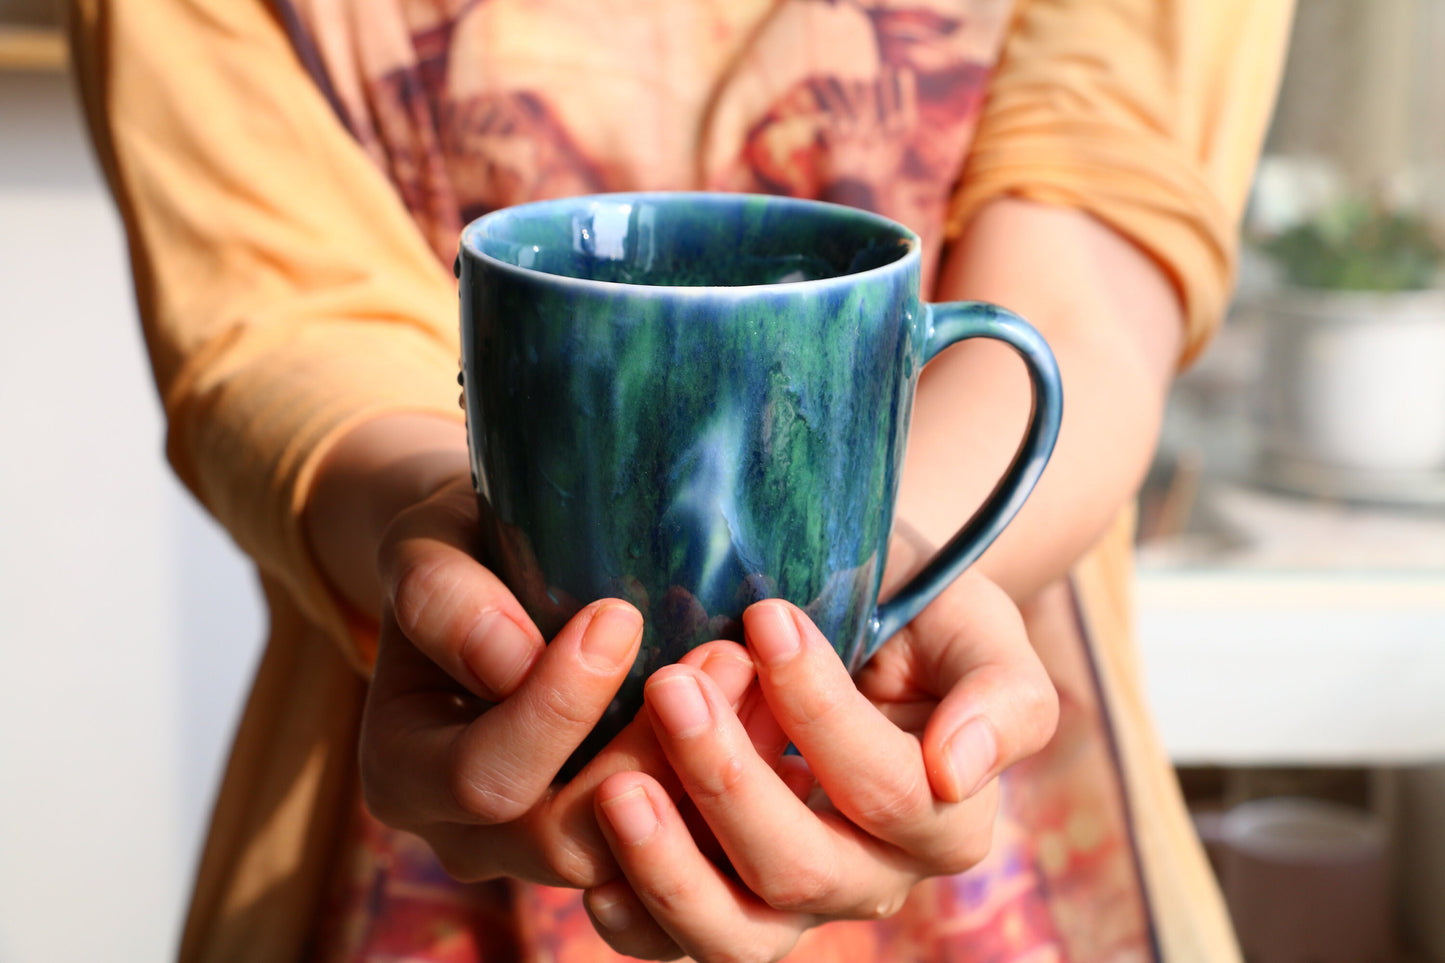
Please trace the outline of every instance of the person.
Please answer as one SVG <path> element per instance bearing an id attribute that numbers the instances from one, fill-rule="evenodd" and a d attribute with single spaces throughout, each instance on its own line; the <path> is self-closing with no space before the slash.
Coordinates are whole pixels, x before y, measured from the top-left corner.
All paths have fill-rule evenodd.
<path id="1" fill-rule="evenodd" d="M 141 315 L 168 421 L 167 453 L 179 476 L 256 561 L 273 622 L 213 817 L 180 950 L 181 960 L 608 960 L 618 955 L 709 960 L 1238 960 L 1238 950 L 1145 704 L 1129 628 L 1130 500 L 1150 459 L 1171 374 L 1200 352 L 1226 306 L 1239 215 L 1278 79 L 1291 12 L 1288 0 L 888 0 L 457 0 L 273 0 L 71 0 L 73 57 L 95 142 L 126 224 Z M 501 205 L 571 193 L 634 188 L 752 190 L 848 202 L 903 220 L 924 238 L 926 297 L 998 301 L 1031 319 L 1048 337 L 1062 368 L 1067 410 L 1055 457 L 1025 509 L 983 559 L 850 681 L 798 609 L 767 601 L 746 613 L 747 647 L 715 642 L 649 681 L 646 712 L 573 781 L 554 785 L 555 772 L 611 696 L 637 645 L 640 616 L 620 601 L 593 602 L 549 641 L 469 549 L 476 520 L 456 393 L 457 307 L 449 266 L 465 220 Z M 1026 377 L 998 346 L 972 343 L 947 351 L 921 377 L 886 579 L 894 585 L 964 521 L 1008 462 L 1028 410 Z"/>

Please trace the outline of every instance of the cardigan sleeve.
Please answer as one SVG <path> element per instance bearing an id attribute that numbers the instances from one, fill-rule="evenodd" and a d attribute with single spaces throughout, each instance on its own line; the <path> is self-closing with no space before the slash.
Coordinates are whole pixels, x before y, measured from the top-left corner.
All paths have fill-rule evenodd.
<path id="1" fill-rule="evenodd" d="M 950 208 L 949 230 L 956 235 L 980 205 L 992 197 L 1007 195 L 1082 209 L 1130 239 L 1164 268 L 1179 293 L 1187 324 L 1182 364 L 1195 358 L 1223 316 L 1233 283 L 1239 221 L 1282 71 L 1293 7 L 1291 0 L 1022 0 L 1008 35 L 965 172 Z"/>
<path id="2" fill-rule="evenodd" d="M 125 223 L 140 315 L 167 421 L 167 455 L 179 477 L 262 569 L 282 583 L 308 617 L 339 642 L 358 669 L 368 662 L 372 629 L 350 614 L 326 584 L 307 547 L 300 518 L 316 468 L 333 440 L 362 419 L 387 411 L 428 412 L 460 420 L 455 377 L 459 355 L 455 285 L 420 234 L 397 195 L 347 132 L 301 65 L 264 0 L 71 0 L 69 22 L 76 72 L 96 148 Z"/>

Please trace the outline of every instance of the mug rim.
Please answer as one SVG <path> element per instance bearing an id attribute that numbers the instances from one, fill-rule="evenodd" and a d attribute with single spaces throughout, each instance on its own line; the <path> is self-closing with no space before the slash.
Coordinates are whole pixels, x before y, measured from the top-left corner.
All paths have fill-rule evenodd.
<path id="1" fill-rule="evenodd" d="M 526 278 L 545 278 L 563 285 L 603 291 L 624 291 L 634 294 L 649 292 L 686 297 L 756 294 L 760 292 L 787 293 L 814 293 L 830 285 L 851 285 L 904 268 L 914 261 L 921 260 L 921 237 L 902 223 L 872 211 L 832 202 L 788 196 L 741 192 L 683 190 L 679 191 L 630 191 L 581 194 L 538 200 L 499 208 L 472 220 L 460 231 L 459 258 L 469 256 L 494 268 Z M 580 278 L 517 265 L 488 254 L 474 241 L 487 222 L 533 210 L 598 201 L 635 202 L 648 200 L 670 203 L 693 200 L 708 203 L 733 202 L 741 204 L 754 201 L 818 210 L 831 215 L 858 218 L 898 236 L 908 245 L 903 255 L 882 265 L 855 272 L 805 280 L 743 285 L 660 285 Z"/>

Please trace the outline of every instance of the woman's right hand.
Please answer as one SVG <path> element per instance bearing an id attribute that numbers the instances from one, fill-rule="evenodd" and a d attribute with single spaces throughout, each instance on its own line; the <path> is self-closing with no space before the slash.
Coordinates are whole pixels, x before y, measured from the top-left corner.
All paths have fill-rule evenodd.
<path id="1" fill-rule="evenodd" d="M 642 636 L 642 617 L 628 602 L 601 599 L 580 610 L 548 645 L 513 594 L 469 552 L 478 531 L 475 495 L 462 478 L 397 516 L 381 542 L 380 573 L 385 592 L 378 655 L 363 717 L 360 747 L 362 788 L 368 808 L 381 822 L 423 836 L 450 875 L 467 882 L 507 876 L 556 885 L 590 889 L 621 874 L 596 821 L 592 797 L 598 784 L 616 772 L 640 770 L 654 775 L 678 797 L 682 792 L 646 720 L 639 718 L 612 741 L 572 781 L 556 786 L 556 774 L 603 714 L 630 669 Z M 736 703 L 753 680 L 753 663 L 739 647 L 723 643 L 699 647 L 684 661 L 705 670 Z"/>

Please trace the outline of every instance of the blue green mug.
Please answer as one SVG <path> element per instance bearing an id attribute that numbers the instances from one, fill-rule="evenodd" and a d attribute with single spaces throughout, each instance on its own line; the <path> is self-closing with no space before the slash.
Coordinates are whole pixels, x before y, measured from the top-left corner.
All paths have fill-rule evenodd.
<path id="1" fill-rule="evenodd" d="M 831 204 L 770 196 L 699 193 L 643 193 L 571 197 L 497 210 L 465 227 L 459 257 L 464 395 L 474 484 L 482 511 L 482 553 L 549 638 L 583 605 L 603 596 L 631 600 L 646 618 L 642 647 L 627 681 L 582 754 L 593 752 L 636 714 L 647 675 L 709 639 L 741 637 L 741 613 L 753 601 L 782 596 L 805 609 L 851 669 L 856 669 L 985 551 L 1026 500 L 1052 452 L 1061 419 L 1061 389 L 1055 360 L 1038 331 L 1004 308 L 977 302 L 929 304 L 920 301 L 920 240 L 910 229 L 875 214 Z M 986 503 L 925 567 L 887 601 L 878 601 L 914 392 L 922 366 L 947 346 L 976 336 L 1004 341 L 1027 361 L 1034 407 L 1021 448 Z"/>

